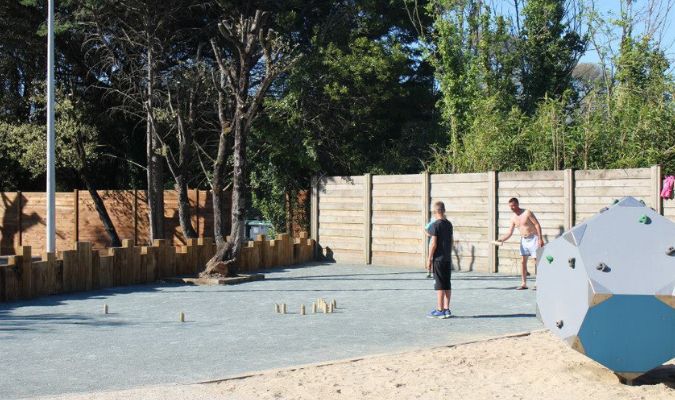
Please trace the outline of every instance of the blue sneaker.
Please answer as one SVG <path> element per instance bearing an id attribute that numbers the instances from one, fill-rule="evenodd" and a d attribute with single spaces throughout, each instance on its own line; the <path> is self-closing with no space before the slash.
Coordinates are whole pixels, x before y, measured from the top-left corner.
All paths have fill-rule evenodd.
<path id="1" fill-rule="evenodd" d="M 444 312 L 445 318 L 450 318 L 452 315 L 451 311 L 448 309 L 446 309 L 442 312 Z"/>
<path id="2" fill-rule="evenodd" d="M 430 318 L 435 318 L 442 319 L 446 318 L 445 313 L 445 312 L 440 310 L 434 309 L 427 315 Z"/>

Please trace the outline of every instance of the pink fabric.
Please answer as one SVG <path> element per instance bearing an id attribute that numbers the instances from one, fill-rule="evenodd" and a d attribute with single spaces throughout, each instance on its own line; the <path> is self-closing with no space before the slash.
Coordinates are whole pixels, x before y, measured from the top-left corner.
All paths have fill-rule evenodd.
<path id="1" fill-rule="evenodd" d="M 673 189 L 675 185 L 675 176 L 670 175 L 666 177 L 663 182 L 663 188 L 661 192 L 661 197 L 665 199 L 669 199 L 672 198 L 673 193 Z"/>

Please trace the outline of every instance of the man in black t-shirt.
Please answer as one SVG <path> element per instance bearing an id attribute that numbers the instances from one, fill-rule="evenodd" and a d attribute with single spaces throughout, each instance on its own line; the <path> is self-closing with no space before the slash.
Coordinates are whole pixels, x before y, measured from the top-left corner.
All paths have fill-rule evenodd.
<path id="1" fill-rule="evenodd" d="M 448 318 L 452 315 L 449 308 L 451 293 L 451 252 L 453 240 L 453 225 L 446 219 L 445 212 L 445 207 L 443 202 L 439 201 L 433 205 L 433 210 L 436 220 L 429 229 L 429 233 L 431 236 L 431 242 L 429 250 L 429 257 L 427 263 L 427 268 L 432 270 L 435 281 L 434 289 L 437 291 L 437 305 L 435 309 L 430 312 L 428 316 L 432 318 Z"/>

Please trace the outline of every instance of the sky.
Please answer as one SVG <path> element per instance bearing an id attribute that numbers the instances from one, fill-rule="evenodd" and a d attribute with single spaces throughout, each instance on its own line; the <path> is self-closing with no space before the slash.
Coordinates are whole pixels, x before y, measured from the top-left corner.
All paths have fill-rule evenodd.
<path id="1" fill-rule="evenodd" d="M 669 60 L 671 60 L 671 64 L 675 64 L 675 0 L 633 0 L 633 12 L 638 17 L 643 16 L 646 9 L 651 5 L 660 5 L 661 19 L 664 23 L 662 30 L 663 35 L 661 41 L 661 45 Z M 596 12 L 605 20 L 610 21 L 619 17 L 621 9 L 622 0 L 584 0 L 585 4 L 594 3 Z M 491 7 L 497 12 L 502 14 L 513 15 L 514 8 L 513 4 L 513 0 L 492 0 Z M 599 61 L 599 57 L 595 48 L 591 44 L 579 62 L 594 63 Z M 610 43 L 616 50 L 621 31 L 617 28 L 610 34 L 614 36 L 613 40 L 605 36 L 603 42 Z M 644 24 L 638 24 L 636 33 L 644 32 Z M 669 4 L 672 9 L 667 9 Z"/>
<path id="2" fill-rule="evenodd" d="M 675 1 L 671 0 L 634 0 L 633 10 L 640 16 L 645 14 L 645 11 L 650 4 L 661 4 L 661 13 L 663 22 L 661 43 L 662 48 L 671 62 L 675 61 Z M 596 0 L 595 4 L 597 12 L 606 19 L 615 19 L 619 17 L 620 13 L 620 0 Z M 583 62 L 598 62 L 598 57 L 597 51 L 590 45 L 588 49 L 580 61 Z M 644 32 L 645 24 L 638 24 L 638 32 Z M 620 34 L 617 28 L 614 33 L 618 38 Z M 672 3 L 672 9 L 667 9 L 668 3 Z"/>

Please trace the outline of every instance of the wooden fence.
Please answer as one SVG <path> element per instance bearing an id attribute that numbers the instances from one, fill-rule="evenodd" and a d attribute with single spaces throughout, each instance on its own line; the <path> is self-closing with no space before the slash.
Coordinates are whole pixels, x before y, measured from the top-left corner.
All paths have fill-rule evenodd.
<path id="1" fill-rule="evenodd" d="M 46 196 L 41 192 L 0 192 L 0 255 L 12 255 L 16 246 L 31 245 L 36 253 L 44 251 Z M 88 192 L 76 190 L 72 192 L 56 192 L 56 249 L 70 249 L 76 241 L 91 242 L 95 249 L 108 248 L 111 244 Z M 131 238 L 136 245 L 150 245 L 148 211 L 145 191 L 131 190 L 103 190 L 99 192 L 120 238 Z M 188 193 L 191 211 L 191 221 L 199 237 L 214 237 L 212 196 L 210 191 L 191 189 Z M 167 189 L 164 193 L 165 238 L 175 245 L 184 245 L 188 243 L 182 233 L 178 217 L 178 196 L 176 191 Z M 292 216 L 291 231 L 296 235 L 307 228 L 302 227 L 305 218 L 304 209 L 308 195 L 302 191 L 295 200 L 296 204 L 287 205 Z M 228 201 L 224 210 L 227 220 L 225 226 L 229 227 L 230 210 Z"/>
<path id="2" fill-rule="evenodd" d="M 0 254 L 13 254 L 14 248 L 24 245 L 31 245 L 38 253 L 44 250 L 46 195 L 42 192 L 0 192 Z M 78 241 L 90 242 L 97 249 L 109 247 L 110 241 L 101 222 L 90 195 L 87 191 L 76 190 L 72 192 L 56 192 L 56 249 L 70 249 Z M 133 190 L 101 190 L 99 192 L 120 238 L 131 238 L 136 245 L 150 245 L 148 211 L 145 191 Z M 213 237 L 213 224 L 212 197 L 210 191 L 193 189 L 188 192 L 193 226 L 200 237 Z M 187 243 L 182 233 L 178 217 L 178 197 L 176 191 L 168 190 L 164 192 L 165 213 L 165 228 L 164 237 L 175 245 Z M 225 213 L 229 217 L 230 211 L 226 208 Z"/>
<path id="3" fill-rule="evenodd" d="M 95 250 L 90 242 L 78 242 L 73 249 L 52 253 L 43 253 L 41 261 L 33 261 L 34 251 L 30 246 L 21 246 L 16 249 L 16 255 L 9 257 L 7 265 L 0 265 L 0 301 L 9 301 L 32 298 L 52 294 L 92 290 L 118 286 L 151 282 L 164 278 L 197 273 L 215 253 L 216 246 L 211 238 L 188 239 L 186 245 L 174 246 L 167 240 L 155 240 L 152 246 L 135 246 L 132 240 L 124 240 L 123 247 Z M 247 242 L 236 265 L 241 273 L 246 273 L 276 266 L 289 265 L 312 261 L 314 252 L 314 240 L 310 239 L 305 231 L 297 238 L 292 240 L 288 234 L 279 234 L 275 240 L 265 240 L 264 235 L 259 235 L 256 240 Z"/>
<path id="4" fill-rule="evenodd" d="M 593 215 L 617 198 L 631 196 L 644 200 L 647 205 L 675 221 L 675 200 L 662 201 L 659 196 L 662 176 L 660 166 L 650 168 L 588 171 L 582 170 L 455 174 L 430 175 L 425 173 L 413 175 L 326 177 L 313 182 L 311 201 L 311 237 L 316 240 L 323 255 L 338 262 L 409 266 L 423 266 L 426 258 L 427 241 L 422 228 L 430 219 L 430 206 L 437 200 L 445 202 L 448 217 L 454 225 L 455 235 L 453 262 L 455 268 L 461 270 L 514 273 L 519 270 L 518 238 L 512 239 L 503 246 L 495 247 L 489 243 L 503 235 L 510 225 L 511 212 L 508 205 L 508 198 L 518 197 L 522 207 L 533 211 L 540 222 L 545 241 L 552 240 L 576 224 Z"/>

